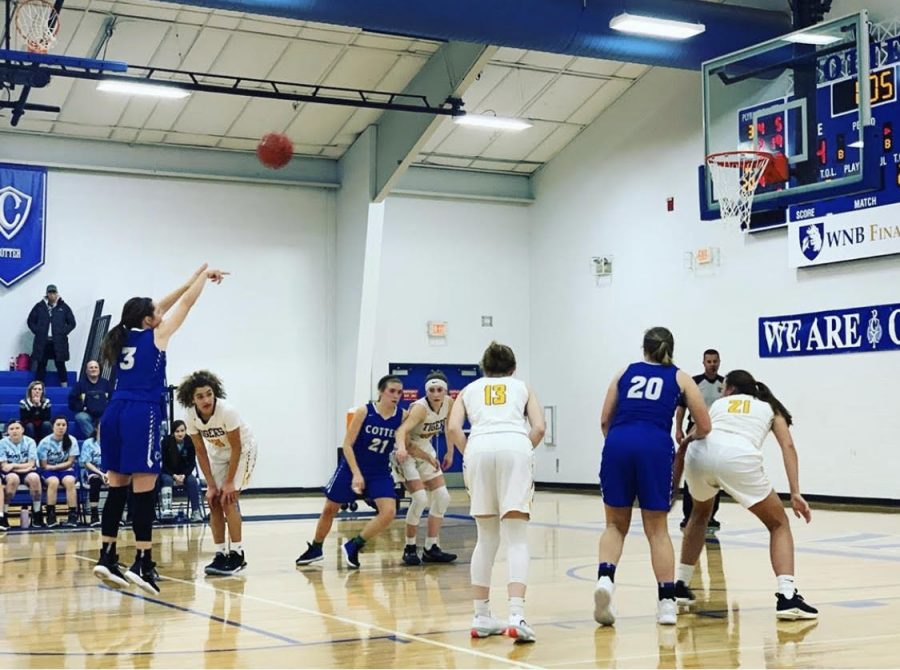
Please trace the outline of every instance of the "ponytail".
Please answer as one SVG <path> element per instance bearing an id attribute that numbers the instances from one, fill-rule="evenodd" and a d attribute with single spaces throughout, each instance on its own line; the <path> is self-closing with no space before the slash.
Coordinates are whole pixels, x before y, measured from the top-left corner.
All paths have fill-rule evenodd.
<path id="1" fill-rule="evenodd" d="M 646 356 L 652 361 L 665 366 L 673 365 L 674 339 L 672 334 L 667 328 L 661 327 L 654 327 L 645 332 L 643 343 L 643 349 Z"/>
<path id="2" fill-rule="evenodd" d="M 756 397 L 768 403 L 772 408 L 775 414 L 780 415 L 784 418 L 788 426 L 792 425 L 792 415 L 786 408 L 773 394 L 766 384 L 756 381 L 757 392 Z"/>
<path id="3" fill-rule="evenodd" d="M 146 317 L 153 317 L 155 309 L 152 299 L 144 297 L 135 297 L 128 300 L 123 307 L 121 320 L 116 325 L 104 338 L 101 347 L 101 360 L 111 366 L 116 364 L 126 341 L 129 329 L 141 327 Z"/>
<path id="4" fill-rule="evenodd" d="M 734 388 L 739 394 L 750 395 L 769 404 L 775 414 L 782 416 L 788 425 L 792 425 L 792 416 L 783 404 L 776 398 L 767 385 L 754 379 L 750 373 L 744 370 L 734 370 L 729 372 L 725 379 L 725 383 L 726 387 Z"/>

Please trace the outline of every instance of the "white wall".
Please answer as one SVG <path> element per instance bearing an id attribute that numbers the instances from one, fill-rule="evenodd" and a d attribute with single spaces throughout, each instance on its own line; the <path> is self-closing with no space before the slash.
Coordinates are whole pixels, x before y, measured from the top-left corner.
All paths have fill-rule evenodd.
<path id="1" fill-rule="evenodd" d="M 177 287 L 204 260 L 234 273 L 220 286 L 209 285 L 180 331 L 172 339 L 168 359 L 168 378 L 174 384 L 193 369 L 208 368 L 222 376 L 231 399 L 256 433 L 260 448 L 253 487 L 322 486 L 333 466 L 333 408 L 322 390 L 333 378 L 334 363 L 330 345 L 333 326 L 333 304 L 330 293 L 334 228 L 334 194 L 325 190 L 50 171 L 48 189 L 47 259 L 45 266 L 12 289 L 0 291 L 0 352 L 30 351 L 30 334 L 26 336 L 25 317 L 48 283 L 56 283 L 79 323 L 71 338 L 72 369 L 79 367 L 95 299 L 106 298 L 105 312 L 118 322 L 123 302 L 134 295 L 159 296 Z"/>
<path id="2" fill-rule="evenodd" d="M 485 348 L 494 339 L 512 347 L 517 357 L 519 377 L 529 380 L 531 355 L 529 294 L 532 282 L 528 259 L 530 239 L 527 207 L 506 204 L 411 197 L 391 197 L 386 202 L 373 374 L 375 379 L 386 373 L 389 362 L 466 364 L 478 363 Z M 431 320 L 448 322 L 447 346 L 430 346 L 425 325 Z M 481 315 L 493 315 L 493 328 L 481 328 Z"/>
<path id="3" fill-rule="evenodd" d="M 900 461 L 894 457 L 900 432 L 900 414 L 891 400 L 900 364 L 900 352 L 759 360 L 757 345 L 757 317 L 898 301 L 900 264 L 894 257 L 801 271 L 787 268 L 786 230 L 748 236 L 699 219 L 696 170 L 703 157 L 699 73 L 654 68 L 536 177 L 531 264 L 532 282 L 532 379 L 545 404 L 558 404 L 558 448 L 538 451 L 538 481 L 596 483 L 602 443 L 598 415 L 610 378 L 626 364 L 639 359 L 642 334 L 647 327 L 665 325 L 674 331 L 676 362 L 693 374 L 702 373 L 701 354 L 706 347 L 719 348 L 723 372 L 744 367 L 771 386 L 796 417 L 794 433 L 801 460 L 801 486 L 806 493 L 869 497 L 897 497 Z M 683 252 L 705 246 L 720 247 L 723 263 L 713 275 L 699 275 L 683 269 Z M 589 257 L 604 254 L 615 255 L 614 276 L 610 285 L 597 287 L 589 272 Z M 772 441 L 766 448 L 767 468 L 778 490 L 786 490 L 778 446 Z M 675 196 L 676 211 L 666 213 L 666 197 Z"/>

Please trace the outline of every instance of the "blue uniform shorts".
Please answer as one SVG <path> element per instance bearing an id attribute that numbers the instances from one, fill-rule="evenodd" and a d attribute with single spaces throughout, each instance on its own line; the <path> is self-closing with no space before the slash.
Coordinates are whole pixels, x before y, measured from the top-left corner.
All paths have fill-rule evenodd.
<path id="1" fill-rule="evenodd" d="M 352 473 L 345 461 L 341 461 L 331 480 L 325 488 L 326 497 L 330 500 L 337 503 L 350 503 L 361 497 L 362 499 L 395 498 L 395 485 L 388 466 L 385 467 L 383 472 L 371 472 L 361 471 L 365 482 L 365 489 L 360 497 L 352 489 Z"/>
<path id="2" fill-rule="evenodd" d="M 637 497 L 641 509 L 652 511 L 668 511 L 671 506 L 673 487 L 674 444 L 671 436 L 658 428 L 645 424 L 626 424 L 614 428 L 609 432 L 603 449 L 600 473 L 601 491 L 605 504 L 614 507 L 631 507 Z"/>
<path id="3" fill-rule="evenodd" d="M 103 470 L 124 474 L 147 473 L 159 474 L 161 466 L 160 422 L 162 418 L 160 403 L 113 399 L 102 416 L 100 424 L 102 445 L 101 457 Z"/>

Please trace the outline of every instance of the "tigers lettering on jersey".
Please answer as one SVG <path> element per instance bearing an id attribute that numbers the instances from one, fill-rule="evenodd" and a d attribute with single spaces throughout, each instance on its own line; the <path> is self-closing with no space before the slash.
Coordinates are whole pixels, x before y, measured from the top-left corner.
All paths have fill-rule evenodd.
<path id="1" fill-rule="evenodd" d="M 415 427 L 410 432 L 410 436 L 413 441 L 430 441 L 431 437 L 443 431 L 449 411 L 451 400 L 446 396 L 437 411 L 433 410 L 427 398 L 423 398 L 417 401 L 413 405 L 420 405 L 425 409 L 426 415 L 422 423 Z"/>
<path id="2" fill-rule="evenodd" d="M 433 422 L 425 423 L 422 425 L 421 434 L 422 437 L 430 437 L 441 432 L 443 430 L 445 423 L 445 419 Z"/>

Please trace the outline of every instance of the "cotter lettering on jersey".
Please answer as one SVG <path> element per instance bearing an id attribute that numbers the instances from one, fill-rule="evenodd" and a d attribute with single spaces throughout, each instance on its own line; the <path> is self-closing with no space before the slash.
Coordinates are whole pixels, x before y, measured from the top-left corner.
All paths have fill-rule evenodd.
<path id="1" fill-rule="evenodd" d="M 223 437 L 226 435 L 226 431 L 224 429 L 216 427 L 205 429 L 201 429 L 200 434 L 205 438 Z"/>
<path id="2" fill-rule="evenodd" d="M 396 430 L 389 428 L 367 425 L 364 428 L 364 432 L 368 434 L 383 437 L 388 437 L 392 438 Z"/>

